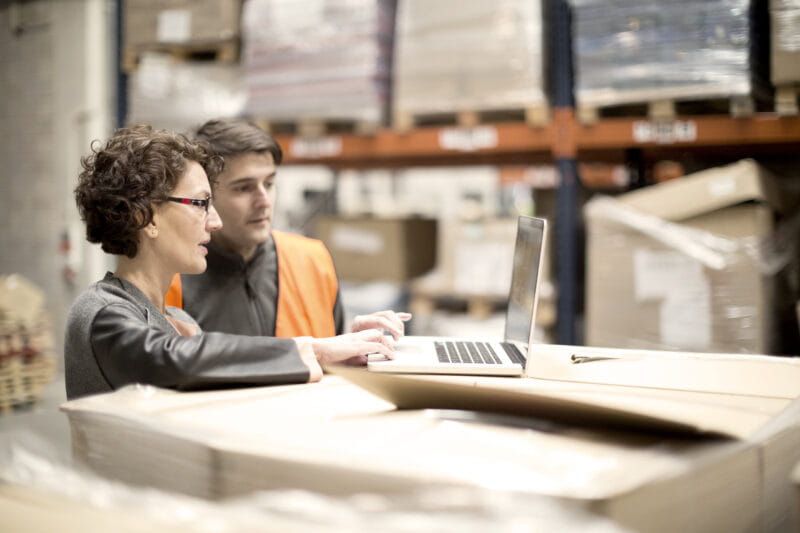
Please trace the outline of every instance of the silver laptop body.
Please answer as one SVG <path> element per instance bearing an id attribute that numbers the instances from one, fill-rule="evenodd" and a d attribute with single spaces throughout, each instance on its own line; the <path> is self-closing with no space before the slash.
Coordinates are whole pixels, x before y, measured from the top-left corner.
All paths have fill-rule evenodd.
<path id="1" fill-rule="evenodd" d="M 526 360 L 530 355 L 533 339 L 536 311 L 546 236 L 546 220 L 520 215 L 518 221 L 508 305 L 506 313 L 504 340 L 500 342 L 477 338 L 442 338 L 405 336 L 397 343 L 394 360 L 369 360 L 368 369 L 377 372 L 511 376 L 525 375 Z"/>

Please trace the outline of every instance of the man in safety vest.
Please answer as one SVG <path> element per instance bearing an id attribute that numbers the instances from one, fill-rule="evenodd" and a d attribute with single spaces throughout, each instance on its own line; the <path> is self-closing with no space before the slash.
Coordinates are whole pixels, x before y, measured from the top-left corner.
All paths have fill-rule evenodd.
<path id="1" fill-rule="evenodd" d="M 212 239 L 208 246 L 207 269 L 203 274 L 175 276 L 167 296 L 166 304 L 185 309 L 206 330 L 248 335 L 287 337 L 311 336 L 330 337 L 344 332 L 344 315 L 339 296 L 338 282 L 330 254 L 322 241 L 271 229 L 275 197 L 276 166 L 282 162 L 282 150 L 275 140 L 255 124 L 241 119 L 220 119 L 206 122 L 196 133 L 197 139 L 208 143 L 212 151 L 224 159 L 225 166 L 213 188 L 213 203 L 223 223 L 223 228 L 212 233 Z M 377 328 L 387 331 L 396 339 L 404 334 L 403 322 L 411 317 L 408 313 L 382 312 L 357 316 L 349 331 Z"/>

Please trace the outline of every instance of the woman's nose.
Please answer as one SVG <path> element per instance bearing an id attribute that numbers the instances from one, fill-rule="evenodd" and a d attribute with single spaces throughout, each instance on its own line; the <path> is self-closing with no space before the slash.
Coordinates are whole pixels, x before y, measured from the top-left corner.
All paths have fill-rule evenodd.
<path id="1" fill-rule="evenodd" d="M 206 228 L 209 232 L 218 230 L 222 228 L 223 224 L 219 215 L 213 204 L 209 206 L 208 214 L 206 220 Z"/>

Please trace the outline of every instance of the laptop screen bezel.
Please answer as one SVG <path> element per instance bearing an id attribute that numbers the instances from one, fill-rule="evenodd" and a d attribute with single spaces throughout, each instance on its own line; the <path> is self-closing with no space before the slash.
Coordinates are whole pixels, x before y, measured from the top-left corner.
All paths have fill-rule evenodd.
<path id="1" fill-rule="evenodd" d="M 504 335 L 504 342 L 512 344 L 519 350 L 526 362 L 526 368 L 534 340 L 536 316 L 543 269 L 543 263 L 546 259 L 544 255 L 547 232 L 547 223 L 545 219 L 523 215 L 518 216 L 517 232 L 514 249 L 514 259 L 511 283 L 509 287 L 508 303 L 505 320 Z M 540 232 L 541 237 L 539 249 L 536 277 L 533 287 L 533 293 L 531 313 L 529 319 L 529 332 L 527 342 L 517 339 L 509 339 L 509 316 L 512 311 L 511 306 L 515 277 L 518 273 L 516 266 L 516 255 L 522 252 L 520 244 L 523 232 L 528 230 L 527 224 L 533 225 L 531 229 Z"/>

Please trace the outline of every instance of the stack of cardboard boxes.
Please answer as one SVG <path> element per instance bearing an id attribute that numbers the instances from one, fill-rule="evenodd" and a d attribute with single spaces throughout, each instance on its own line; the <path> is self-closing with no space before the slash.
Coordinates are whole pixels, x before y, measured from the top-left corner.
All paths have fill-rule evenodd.
<path id="1" fill-rule="evenodd" d="M 124 4 L 124 31 L 125 47 L 133 50 L 165 44 L 207 45 L 240 38 L 240 24 L 241 2 L 237 0 L 127 0 Z"/>
<path id="2" fill-rule="evenodd" d="M 497 501 L 512 492 L 525 507 L 537 505 L 545 497 L 577 512 L 588 510 L 636 531 L 786 531 L 798 525 L 798 511 L 790 473 L 800 454 L 800 361 L 760 356 L 617 351 L 546 345 L 536 347 L 535 379 L 386 375 L 350 368 L 331 369 L 367 390 L 328 374 L 322 383 L 186 394 L 138 386 L 70 402 L 64 406 L 71 423 L 75 458 L 100 473 L 126 482 L 217 499 L 268 489 L 306 489 L 339 496 L 370 492 L 396 501 L 425 489 L 447 498 L 446 488 L 484 489 Z M 392 382 L 379 393 L 386 401 L 366 392 L 381 380 Z M 575 365 L 569 357 L 576 352 L 598 359 Z M 420 408 L 462 409 L 440 411 Z"/>
<path id="3" fill-rule="evenodd" d="M 241 0 L 127 0 L 124 4 L 124 47 L 123 68 L 130 73 L 129 90 L 130 110 L 127 123 L 148 123 L 155 127 L 184 131 L 190 130 L 208 119 L 223 116 L 238 116 L 244 109 L 246 94 L 238 62 L 241 7 Z"/>
<path id="4" fill-rule="evenodd" d="M 778 327 L 781 313 L 794 312 L 794 294 L 776 290 L 777 283 L 796 259 L 796 246 L 780 247 L 774 221 L 777 212 L 788 199 L 779 191 L 777 179 L 751 159 L 709 170 L 612 198 L 598 196 L 586 205 L 587 239 L 587 344 L 599 346 L 738 353 L 782 353 L 787 338 L 797 334 Z M 797 242 L 796 229 L 790 224 L 781 226 L 786 243 Z"/>

